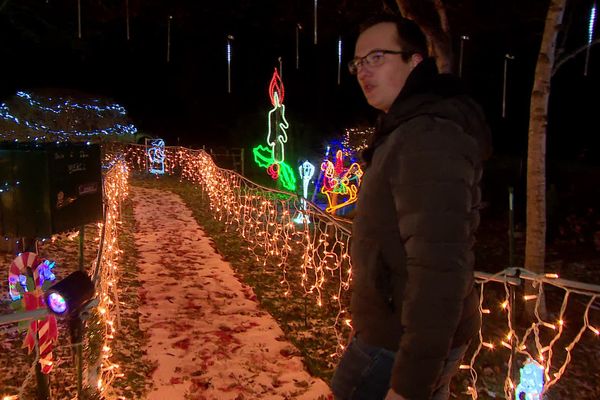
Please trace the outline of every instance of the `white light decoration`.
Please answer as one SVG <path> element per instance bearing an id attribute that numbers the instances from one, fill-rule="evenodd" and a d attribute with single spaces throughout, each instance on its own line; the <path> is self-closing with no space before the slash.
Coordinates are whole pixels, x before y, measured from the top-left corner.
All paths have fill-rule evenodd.
<path id="1" fill-rule="evenodd" d="M 95 118 L 101 119 L 106 118 L 111 120 L 115 118 L 115 113 L 121 116 L 126 116 L 126 110 L 118 104 L 104 105 L 98 105 L 98 99 L 91 99 L 88 104 L 75 103 L 72 99 L 59 97 L 55 98 L 39 96 L 37 100 L 30 92 L 19 91 L 16 96 L 20 101 L 16 104 L 0 103 L 0 123 L 7 122 L 9 124 L 3 124 L 0 130 L 0 140 L 22 135 L 20 140 L 35 141 L 54 141 L 58 142 L 72 140 L 83 140 L 94 137 L 99 138 L 109 136 L 113 136 L 122 138 L 135 135 L 138 129 L 132 124 L 126 124 L 114 123 L 111 127 L 81 130 L 76 129 L 80 125 L 80 120 L 87 120 Z M 58 120 L 52 115 L 44 117 L 44 113 L 60 115 L 67 113 L 80 114 L 81 117 L 68 119 L 71 123 L 71 129 L 67 130 L 53 128 L 50 124 Z M 30 120 L 18 117 L 11 107 L 21 113 L 28 108 L 34 111 L 24 115 L 36 115 L 39 120 Z"/>
<path id="2" fill-rule="evenodd" d="M 147 151 L 147 153 L 149 160 L 149 173 L 156 175 L 160 175 L 164 174 L 165 144 L 163 139 L 154 139 L 149 141 L 150 146 Z"/>
<path id="3" fill-rule="evenodd" d="M 171 22 L 173 18 L 172 15 L 169 15 L 167 21 L 167 43 L 166 62 L 168 63 L 170 62 L 171 40 Z"/>
<path id="4" fill-rule="evenodd" d="M 515 57 L 509 54 L 505 54 L 504 61 L 503 82 L 502 105 L 502 118 L 506 118 L 506 113 L 507 93 L 507 89 L 508 69 L 508 62 L 515 59 Z"/>
<path id="5" fill-rule="evenodd" d="M 315 170 L 315 166 L 307 160 L 299 167 L 299 174 L 303 184 L 303 199 L 301 200 L 302 208 L 305 212 L 307 209 L 307 205 L 306 201 L 308 193 L 308 187 L 311 179 L 314 174 Z M 298 224 L 305 223 L 310 223 L 310 219 L 307 213 L 299 211 L 293 221 Z"/>
<path id="6" fill-rule="evenodd" d="M 314 28 L 314 44 L 316 45 L 318 40 L 317 39 L 317 16 L 318 0 L 314 0 L 314 22 L 313 20 Z"/>
<path id="7" fill-rule="evenodd" d="M 594 34 L 594 28 L 596 16 L 596 4 L 594 3 L 591 9 L 590 14 L 588 26 L 588 40 L 587 44 L 588 44 L 586 51 L 586 55 L 584 71 L 584 76 L 587 76 L 588 70 L 589 61 L 591 44 Z"/>
<path id="8" fill-rule="evenodd" d="M 129 9 L 129 0 L 125 0 L 126 16 L 126 38 L 129 42 L 130 38 L 130 28 Z"/>
<path id="9" fill-rule="evenodd" d="M 232 43 L 231 43 L 234 39 L 233 35 L 228 35 L 227 38 L 226 50 L 227 64 L 227 87 L 228 93 L 231 93 L 231 71 L 232 49 Z"/>
<path id="10" fill-rule="evenodd" d="M 296 69 L 299 69 L 299 61 L 300 57 L 299 48 L 299 40 L 300 32 L 302 29 L 302 25 L 298 23 L 296 25 Z"/>
<path id="11" fill-rule="evenodd" d="M 78 22 L 78 38 L 81 39 L 82 37 L 82 30 L 81 11 L 81 0 L 78 0 L 77 3 Z"/>
<path id="12" fill-rule="evenodd" d="M 337 84 L 340 85 L 341 81 L 341 73 L 342 53 L 342 40 L 341 35 L 338 39 L 338 56 L 337 75 Z"/>
<path id="13" fill-rule="evenodd" d="M 525 395 L 524 400 L 542 400 L 542 396 L 544 385 L 544 368 L 539 364 L 530 358 L 520 370 L 520 381 L 515 393 L 515 399 L 522 399 L 521 394 Z"/>
<path id="14" fill-rule="evenodd" d="M 459 77 L 462 77 L 463 64 L 464 52 L 464 42 L 471 39 L 468 35 L 462 35 L 460 38 L 460 42 L 459 61 L 459 66 L 458 73 Z"/>

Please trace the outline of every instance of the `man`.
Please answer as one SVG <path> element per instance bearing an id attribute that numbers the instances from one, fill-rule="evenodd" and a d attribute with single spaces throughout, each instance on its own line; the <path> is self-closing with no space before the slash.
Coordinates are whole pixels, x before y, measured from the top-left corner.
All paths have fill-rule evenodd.
<path id="1" fill-rule="evenodd" d="M 456 372 L 471 340 L 478 332 L 480 325 L 479 305 L 473 277 L 474 261 L 472 248 L 479 217 L 482 160 L 490 154 L 489 131 L 480 108 L 461 91 L 458 80 L 452 76 L 438 74 L 433 60 L 427 58 L 426 38 L 416 24 L 403 18 L 387 16 L 373 21 L 362 30 L 355 47 L 355 57 L 349 64 L 350 72 L 357 75 L 358 82 L 369 104 L 382 112 L 371 145 L 363 154 L 367 167 L 360 191 L 354 220 L 352 245 L 353 283 L 351 306 L 354 334 L 335 372 L 331 385 L 336 399 L 367 399 L 446 400 L 449 396 L 449 382 Z"/>

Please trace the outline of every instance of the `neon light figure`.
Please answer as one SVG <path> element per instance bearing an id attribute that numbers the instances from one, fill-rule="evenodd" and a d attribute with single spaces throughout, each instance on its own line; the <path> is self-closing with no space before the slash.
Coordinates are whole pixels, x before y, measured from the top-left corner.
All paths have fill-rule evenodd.
<path id="1" fill-rule="evenodd" d="M 150 141 L 151 147 L 147 150 L 147 154 L 149 158 L 150 163 L 149 168 L 149 172 L 156 175 L 159 174 L 164 174 L 165 147 L 165 142 L 161 139 L 155 139 Z"/>
<path id="2" fill-rule="evenodd" d="M 523 399 L 522 394 L 525 394 L 524 400 L 541 400 L 544 384 L 544 368 L 538 363 L 533 360 L 529 359 L 520 370 L 520 382 L 516 389 L 515 396 L 516 399 Z"/>
<path id="3" fill-rule="evenodd" d="M 291 191 L 295 190 L 296 179 L 292 170 L 285 162 L 285 156 L 284 145 L 288 140 L 286 130 L 290 127 L 285 117 L 284 94 L 284 87 L 276 67 L 269 86 L 269 95 L 273 107 L 268 114 L 268 122 L 267 143 L 269 147 L 259 145 L 253 149 L 254 159 L 259 166 L 267 169 L 267 173 L 275 180 L 281 182 L 282 186 Z"/>
<path id="4" fill-rule="evenodd" d="M 321 165 L 321 169 L 324 173 L 323 183 L 321 189 L 321 193 L 325 194 L 328 200 L 329 205 L 325 211 L 334 214 L 336 210 L 351 204 L 357 200 L 358 189 L 360 185 L 363 172 L 360 166 L 356 163 L 352 163 L 348 169 L 344 171 L 343 160 L 343 154 L 342 150 L 337 150 L 336 155 L 335 164 L 329 160 L 325 160 Z M 343 202 L 338 203 L 337 199 L 339 195 L 346 197 Z"/>
<path id="5" fill-rule="evenodd" d="M 309 161 L 305 161 L 299 168 L 299 174 L 302 180 L 303 184 L 303 199 L 301 200 L 302 208 L 305 212 L 307 209 L 307 205 L 306 201 L 308 193 L 308 186 L 313 175 L 315 171 L 315 167 Z M 308 214 L 299 212 L 295 218 L 294 217 L 294 222 L 299 224 L 305 222 L 310 224 L 310 220 Z"/>

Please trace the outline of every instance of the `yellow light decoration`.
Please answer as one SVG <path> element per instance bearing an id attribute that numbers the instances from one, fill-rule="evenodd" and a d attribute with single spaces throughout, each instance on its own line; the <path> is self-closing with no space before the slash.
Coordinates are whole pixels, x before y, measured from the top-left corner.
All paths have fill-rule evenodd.
<path id="1" fill-rule="evenodd" d="M 343 351 L 347 336 L 351 321 L 347 307 L 348 291 L 351 285 L 351 262 L 349 254 L 350 228 L 307 201 L 307 211 L 298 197 L 287 193 L 263 187 L 247 180 L 235 172 L 218 168 L 206 152 L 181 148 L 166 147 L 165 173 L 181 172 L 181 177 L 199 185 L 208 198 L 215 219 L 239 233 L 245 240 L 254 258 L 265 266 L 277 265 L 281 274 L 282 295 L 298 295 L 287 278 L 289 268 L 298 268 L 301 290 L 314 298 L 315 304 L 335 305 L 337 316 L 332 329 L 338 341 L 338 356 Z M 504 365 L 508 365 L 504 388 L 506 398 L 512 398 L 516 384 L 512 380 L 513 353 L 518 360 L 539 359 L 544 370 L 546 390 L 559 381 L 571 359 L 572 351 L 587 329 L 597 337 L 600 333 L 589 321 L 589 313 L 600 292 L 600 287 L 560 279 L 554 276 L 538 275 L 519 268 L 519 278 L 514 278 L 516 268 L 510 268 L 493 275 L 477 272 L 475 274 L 480 294 L 480 311 L 484 326 L 488 317 L 500 318 L 506 322 L 506 331 L 498 337 L 484 337 L 481 329 L 469 362 L 461 366 L 461 370 L 469 370 L 471 378 L 467 392 L 473 399 L 477 398 L 477 375 L 475 364 L 482 349 L 498 352 L 506 356 Z M 526 301 L 535 300 L 536 315 L 527 327 L 520 328 L 512 325 L 513 314 L 510 285 L 525 279 L 534 282 L 539 292 L 525 297 Z M 572 292 L 589 297 L 578 334 L 565 345 L 561 337 L 566 326 L 564 314 Z M 542 320 L 539 313 L 546 285 L 565 290 L 565 295 L 554 323 Z M 144 170 L 145 154 L 142 146 L 130 146 L 125 154 L 130 167 Z M 499 308 L 489 306 L 485 294 L 489 284 L 499 284 L 504 287 L 505 298 L 499 302 Z M 293 223 L 292 218 L 300 210 L 310 215 L 313 225 Z M 293 267 L 287 258 L 293 254 L 295 259 L 302 258 L 302 265 Z M 574 315 L 569 317 L 569 326 L 575 327 Z"/>

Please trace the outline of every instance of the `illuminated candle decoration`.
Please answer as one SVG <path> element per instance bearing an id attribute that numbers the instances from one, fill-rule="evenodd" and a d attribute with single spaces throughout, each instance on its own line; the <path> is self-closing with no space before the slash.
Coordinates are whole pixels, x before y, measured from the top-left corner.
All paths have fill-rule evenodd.
<path id="1" fill-rule="evenodd" d="M 530 359 L 525 364 L 520 370 L 520 381 L 516 389 L 515 395 L 515 399 L 534 400 L 542 400 L 542 394 L 544 387 L 544 368 L 538 363 Z"/>
<path id="2" fill-rule="evenodd" d="M 285 92 L 284 87 L 276 67 L 269 86 L 269 95 L 273 107 L 268 114 L 268 124 L 267 143 L 269 147 L 259 145 L 253 149 L 253 153 L 255 161 L 260 167 L 267 169 L 267 173 L 275 180 L 279 181 L 283 187 L 291 191 L 295 190 L 296 186 L 296 179 L 292 170 L 289 165 L 285 162 L 285 153 L 284 144 L 288 141 L 286 130 L 290 127 L 285 117 L 285 107 L 283 104 Z"/>
<path id="3" fill-rule="evenodd" d="M 227 83 L 228 93 L 231 93 L 231 71 L 232 49 L 232 42 L 235 38 L 231 35 L 228 35 L 227 38 L 226 50 L 227 64 Z"/>
<path id="4" fill-rule="evenodd" d="M 342 53 L 342 40 L 341 35 L 338 39 L 338 56 L 337 75 L 337 84 L 340 85 L 341 81 L 341 73 Z"/>
<path id="5" fill-rule="evenodd" d="M 149 160 L 149 172 L 156 175 L 160 174 L 164 174 L 165 146 L 165 142 L 161 139 L 154 139 L 149 141 L 149 145 L 152 146 L 148 148 L 147 153 Z"/>
<path id="6" fill-rule="evenodd" d="M 55 278 L 51 270 L 54 266 L 54 262 L 39 259 L 36 253 L 25 252 L 18 255 L 9 267 L 9 294 L 14 303 L 12 308 L 18 311 L 31 311 L 46 307 L 43 300 L 43 292 Z M 49 315 L 39 320 L 27 321 L 22 325 L 29 327 L 22 346 L 27 348 L 30 354 L 37 345 L 39 350 L 39 361 L 42 373 L 46 374 L 50 373 L 53 367 L 53 358 L 52 351 L 54 343 L 58 340 L 57 324 L 54 315 Z"/>
<path id="7" fill-rule="evenodd" d="M 307 209 L 307 205 L 306 201 L 308 193 L 308 186 L 313 175 L 314 175 L 315 169 L 314 165 L 307 160 L 299 167 L 299 174 L 302 180 L 303 186 L 303 199 L 301 200 L 302 208 L 305 212 Z M 308 214 L 299 211 L 294 219 L 294 222 L 299 224 L 302 223 L 310 223 L 310 220 Z"/>
<path id="8" fill-rule="evenodd" d="M 344 169 L 343 154 L 342 150 L 337 150 L 336 155 L 335 164 L 328 160 L 324 161 L 321 165 L 321 169 L 324 173 L 323 182 L 321 188 L 321 193 L 325 194 L 328 202 L 328 206 L 325 211 L 330 213 L 335 214 L 336 210 L 356 202 L 363 172 L 358 163 L 352 163 L 349 168 Z"/>
<path id="9" fill-rule="evenodd" d="M 587 43 L 588 45 L 586 51 L 586 55 L 584 71 L 584 76 L 587 76 L 588 70 L 589 61 L 591 44 L 594 34 L 594 28 L 596 16 L 596 4 L 594 3 L 591 9 L 590 14 L 588 25 L 588 39 Z"/>

